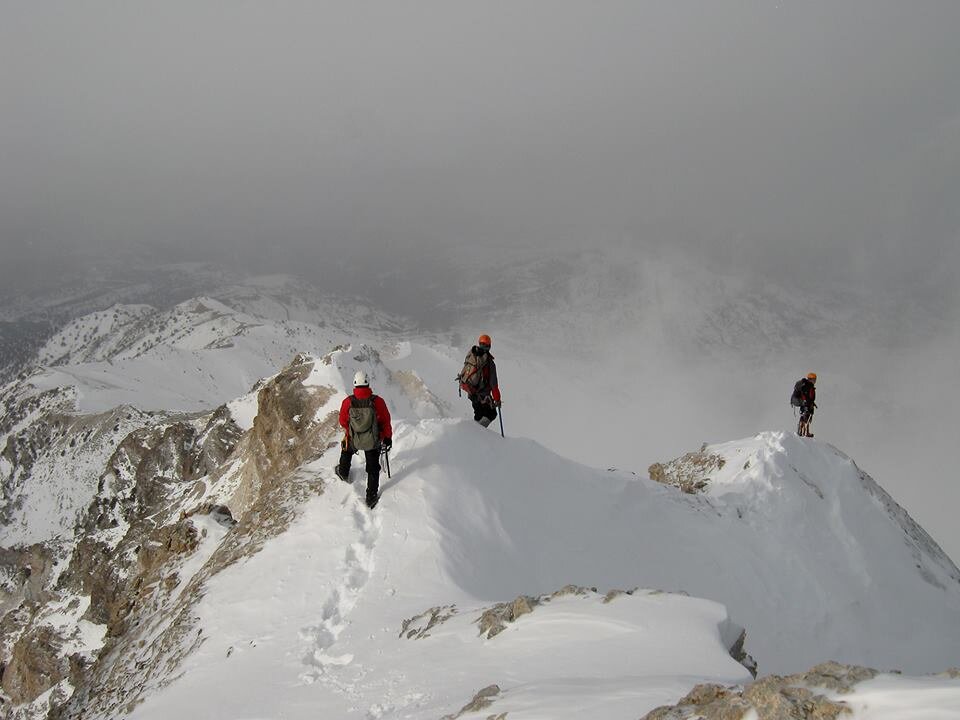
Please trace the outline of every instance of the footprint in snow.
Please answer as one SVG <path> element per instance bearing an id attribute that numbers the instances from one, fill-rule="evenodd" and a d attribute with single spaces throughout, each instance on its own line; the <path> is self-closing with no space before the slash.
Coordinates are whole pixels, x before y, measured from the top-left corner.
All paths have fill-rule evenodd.
<path id="1" fill-rule="evenodd" d="M 300 676 L 303 682 L 312 683 L 322 678 L 331 680 L 330 672 L 351 663 L 354 659 L 352 653 L 332 654 L 327 651 L 335 645 L 339 636 L 348 623 L 348 617 L 373 573 L 374 567 L 374 550 L 380 534 L 381 525 L 379 517 L 372 515 L 355 493 L 348 493 L 340 505 L 345 506 L 352 495 L 356 500 L 351 512 L 357 540 L 348 544 L 344 552 L 341 574 L 333 580 L 333 589 L 322 607 L 320 621 L 316 624 L 302 628 L 299 634 L 303 649 L 301 655 L 303 663 L 308 669 Z"/>

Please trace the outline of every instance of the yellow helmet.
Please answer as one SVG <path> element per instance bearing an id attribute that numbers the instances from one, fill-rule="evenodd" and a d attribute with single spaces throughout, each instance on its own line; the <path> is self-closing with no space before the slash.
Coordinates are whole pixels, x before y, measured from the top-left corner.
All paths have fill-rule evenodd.
<path id="1" fill-rule="evenodd" d="M 817 378 L 817 374 L 815 372 L 811 372 L 807 374 L 807 379 L 812 380 L 810 381 L 816 382 Z"/>

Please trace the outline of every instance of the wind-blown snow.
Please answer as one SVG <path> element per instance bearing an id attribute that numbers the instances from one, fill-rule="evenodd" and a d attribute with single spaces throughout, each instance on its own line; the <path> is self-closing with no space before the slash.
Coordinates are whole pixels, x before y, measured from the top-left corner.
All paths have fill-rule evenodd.
<path id="1" fill-rule="evenodd" d="M 948 720 L 960 717 L 960 679 L 942 676 L 917 678 L 888 675 L 882 675 L 857 686 L 853 693 L 835 697 L 851 706 L 852 714 L 848 716 L 851 720 Z"/>
<path id="2" fill-rule="evenodd" d="M 805 667 L 825 657 L 921 672 L 949 665 L 960 645 L 960 594 L 953 564 L 918 544 L 866 487 L 862 474 L 850 460 L 823 443 L 772 433 L 710 449 L 728 459 L 706 496 L 692 496 L 625 473 L 605 472 L 576 465 L 525 439 L 503 439 L 467 420 L 397 422 L 391 480 L 384 479 L 382 501 L 372 513 L 361 504 L 362 478 L 352 488 L 333 478 L 334 452 L 305 469 L 326 485 L 324 494 L 310 501 L 297 523 L 254 558 L 213 578 L 198 609 L 208 641 L 187 662 L 183 677 L 138 708 L 135 718 L 171 717 L 188 711 L 209 688 L 217 688 L 217 717 L 268 717 L 280 696 L 285 718 L 313 717 L 319 707 L 330 716 L 434 718 L 457 711 L 483 687 L 496 683 L 502 690 L 489 711 L 517 717 L 581 717 L 585 708 L 604 718 L 635 718 L 657 705 L 675 701 L 698 681 L 741 682 L 748 676 L 727 654 L 720 633 L 729 621 L 749 627 L 747 646 L 765 673 Z M 547 602 L 487 641 L 474 623 L 485 606 L 518 596 L 550 593 L 569 583 L 606 589 L 648 588 L 605 604 L 599 595 L 567 596 Z M 403 621 L 436 607 L 453 616 L 416 640 L 402 636 Z M 720 604 L 656 591 L 687 592 Z"/>

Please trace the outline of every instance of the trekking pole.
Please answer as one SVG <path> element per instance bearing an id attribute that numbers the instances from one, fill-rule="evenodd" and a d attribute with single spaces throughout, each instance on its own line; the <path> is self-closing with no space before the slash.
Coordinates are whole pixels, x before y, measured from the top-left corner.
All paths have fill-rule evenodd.
<path id="1" fill-rule="evenodd" d="M 502 405 L 498 407 L 498 415 L 500 424 L 501 434 L 502 438 L 505 438 L 503 427 L 502 410 Z"/>
<path id="2" fill-rule="evenodd" d="M 391 474 L 389 460 L 389 451 L 383 449 L 382 453 L 385 459 L 385 464 L 389 480 L 391 478 Z"/>

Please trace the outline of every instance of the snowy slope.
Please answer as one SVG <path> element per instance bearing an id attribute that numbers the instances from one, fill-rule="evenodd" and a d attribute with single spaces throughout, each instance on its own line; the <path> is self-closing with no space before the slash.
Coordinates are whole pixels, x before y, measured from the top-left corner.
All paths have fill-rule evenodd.
<path id="1" fill-rule="evenodd" d="M 263 312 L 296 316 L 314 313 L 313 322 L 248 314 L 208 297 L 193 298 L 165 312 L 141 306 L 121 306 L 75 319 L 44 345 L 38 357 L 44 366 L 28 379 L 39 390 L 68 386 L 77 388 L 77 409 L 83 412 L 102 412 L 121 404 L 130 404 L 146 410 L 187 411 L 209 410 L 249 390 L 257 380 L 272 374 L 298 352 L 305 351 L 320 355 L 337 346 L 355 342 L 354 331 L 344 327 L 363 328 L 365 319 L 396 330 L 396 322 L 361 305 L 350 308 L 332 301 L 309 308 L 293 298 L 289 307 L 267 296 L 255 296 L 257 301 L 247 297 L 245 303 Z M 232 299 L 241 302 L 246 297 L 237 289 Z"/>
<path id="2" fill-rule="evenodd" d="M 914 293 L 898 294 L 883 286 L 819 286 L 817 278 L 803 277 L 788 285 L 779 284 L 744 259 L 717 265 L 704 257 L 612 247 L 548 255 L 486 246 L 428 258 L 412 258 L 386 286 L 382 276 L 367 284 L 341 266 L 327 265 L 309 281 L 280 276 L 243 277 L 215 266 L 199 264 L 165 265 L 112 258 L 98 260 L 93 272 L 74 272 L 72 280 L 22 299 L 5 298 L 0 315 L 13 323 L 0 327 L 0 355 L 9 350 L 18 357 L 49 333 L 63 320 L 120 303 L 157 308 L 142 324 L 166 319 L 175 304 L 202 295 L 227 306 L 257 326 L 235 340 L 222 333 L 217 337 L 236 344 L 236 358 L 225 352 L 213 357 L 181 343 L 162 349 L 155 331 L 130 335 L 154 350 L 116 369 L 61 336 L 44 349 L 46 359 L 69 358 L 49 384 L 84 383 L 82 408 L 103 412 L 122 402 L 166 410 L 207 410 L 243 392 L 302 350 L 321 355 L 336 344 L 368 342 L 382 348 L 397 340 L 439 347 L 456 364 L 479 331 L 492 334 L 505 386 L 507 432 L 532 437 L 577 462 L 637 470 L 698 444 L 751 435 L 763 429 L 791 429 L 795 422 L 784 399 L 794 380 L 811 369 L 820 372 L 823 402 L 813 430 L 857 457 L 954 557 L 960 556 L 960 545 L 950 509 L 960 503 L 960 484 L 936 481 L 955 472 L 939 448 L 951 441 L 952 409 L 960 400 L 952 359 L 960 352 L 957 324 L 946 308 L 929 308 Z M 422 324 L 439 317 L 452 323 L 439 338 L 377 307 L 409 311 Z M 118 343 L 130 328 L 124 325 L 110 342 Z M 366 299 L 351 298 L 337 290 L 365 293 Z M 599 411 L 609 420 L 600 431 Z M 184 313 L 188 323 L 200 316 Z"/>
<path id="3" fill-rule="evenodd" d="M 327 485 L 323 495 L 310 501 L 296 525 L 246 564 L 227 570 L 211 582 L 197 610 L 209 641 L 187 661 L 185 677 L 146 700 L 133 717 L 163 717 L 195 713 L 219 717 L 314 717 L 318 711 L 333 717 L 436 717 L 459 710 L 482 688 L 496 683 L 502 688 L 489 712 L 564 718 L 590 707 L 602 717 L 628 717 L 679 695 L 689 683 L 707 679 L 736 682 L 750 675 L 726 653 L 738 632 L 718 604 L 681 596 L 642 591 L 604 603 L 602 593 L 571 594 L 551 599 L 492 638 L 481 638 L 475 621 L 493 601 L 510 600 L 521 591 L 539 592 L 526 575 L 522 546 L 506 554 L 497 545 L 511 541 L 477 492 L 489 479 L 485 471 L 452 473 L 451 458 L 476 445 L 493 454 L 500 440 L 458 420 L 398 424 L 393 480 L 385 481 L 382 505 L 372 514 L 362 506 L 359 481 L 351 488 L 333 478 L 329 456 L 307 468 Z M 472 529 L 489 535 L 468 558 L 461 557 L 463 536 Z M 222 689 L 208 704 L 198 705 L 198 694 L 211 687 Z M 507 457 L 526 457 L 530 448 L 520 441 Z M 433 607 L 442 621 L 427 630 Z M 534 462 L 544 458 L 534 447 Z"/>
<path id="4" fill-rule="evenodd" d="M 588 709 L 603 718 L 634 717 L 683 694 L 682 689 L 708 678 L 724 683 L 743 681 L 746 672 L 726 655 L 722 637 L 732 622 L 748 627 L 747 647 L 764 672 L 792 670 L 829 657 L 919 673 L 956 664 L 960 637 L 960 573 L 850 460 L 826 445 L 772 433 L 707 449 L 726 460 L 703 495 L 691 496 L 644 479 L 577 466 L 526 440 L 503 440 L 465 420 L 398 422 L 391 480 L 383 483 L 384 498 L 372 514 L 361 505 L 362 479 L 350 489 L 332 476 L 333 453 L 306 468 L 324 488 L 286 535 L 269 544 L 261 554 L 211 580 L 197 609 L 208 641 L 188 660 L 185 676 L 148 698 L 133 717 L 160 718 L 193 712 L 212 717 L 313 717 L 318 710 L 336 717 L 434 717 L 455 712 L 480 689 L 496 683 L 501 691 L 489 712 L 518 717 L 579 717 Z M 491 639 L 480 639 L 476 619 L 493 603 L 550 593 L 570 583 L 601 591 L 550 600 Z M 431 607 L 450 618 L 416 640 L 405 633 L 428 625 Z M 638 587 L 649 589 L 602 603 L 605 590 Z M 726 604 L 721 606 L 656 590 L 683 591 Z"/>
<path id="5" fill-rule="evenodd" d="M 200 637 L 171 655 L 179 659 L 130 691 L 141 700 L 136 716 L 273 717 L 438 717 L 456 712 L 493 682 L 500 688 L 486 714 L 509 712 L 511 717 L 630 717 L 678 699 L 697 682 L 742 682 L 747 672 L 727 654 L 741 627 L 748 629 L 747 647 L 764 673 L 800 670 L 827 658 L 922 674 L 960 663 L 960 573 L 928 535 L 850 459 L 826 443 L 778 431 L 706 447 L 696 456 L 712 460 L 697 469 L 701 492 L 692 495 L 646 478 L 640 457 L 623 471 L 592 470 L 556 453 L 622 461 L 596 442 L 590 410 L 597 396 L 589 377 L 568 375 L 509 334 L 495 340 L 504 379 L 507 438 L 462 419 L 468 406 L 452 382 L 464 350 L 429 338 L 399 341 L 394 327 L 360 333 L 338 323 L 296 320 L 310 309 L 294 301 L 258 300 L 237 291 L 246 308 L 265 315 L 292 312 L 290 320 L 251 315 L 210 298 L 196 298 L 166 313 L 139 307 L 82 319 L 48 347 L 53 365 L 3 390 L 28 410 L 2 427 L 5 523 L 1 541 L 6 547 L 69 540 L 72 524 L 103 490 L 102 466 L 120 441 L 137 428 L 191 426 L 195 430 L 170 437 L 168 461 L 228 421 L 249 438 L 266 400 L 259 390 L 297 350 L 321 353 L 302 385 L 334 395 L 317 406 L 315 418 L 287 417 L 293 428 L 327 419 L 361 366 L 393 409 L 397 430 L 391 480 L 384 482 L 384 499 L 371 515 L 360 502 L 362 479 L 352 489 L 333 478 L 334 451 L 297 469 L 296 483 L 312 490 L 291 492 L 291 525 L 244 560 L 212 571 L 208 561 L 237 537 L 202 515 L 188 522 L 183 513 L 232 501 L 254 456 L 226 456 L 222 467 L 183 477 L 165 514 L 195 526 L 203 541 L 179 562 L 173 594 L 155 609 L 157 634 L 170 624 L 163 608 L 196 617 Z M 481 638 L 476 621 L 487 609 L 520 596 L 535 607 L 494 637 Z M 628 414 L 653 394 L 669 399 L 674 386 L 618 394 L 615 406 Z M 123 505 L 152 492 L 149 473 L 111 501 Z M 143 409 L 200 411 L 184 420 L 114 406 L 127 401 Z M 82 593 L 68 603 L 75 621 L 92 602 Z M 103 624 L 83 629 L 96 643 L 102 643 Z M 117 539 L 132 526 L 122 524 L 101 533 Z M 603 602 L 608 589 L 640 590 Z M 360 308 L 355 322 L 384 320 Z M 570 584 L 593 591 L 551 595 Z M 259 434 L 287 433 L 291 426 L 263 427 Z M 228 400 L 223 414 L 206 414 Z"/>

